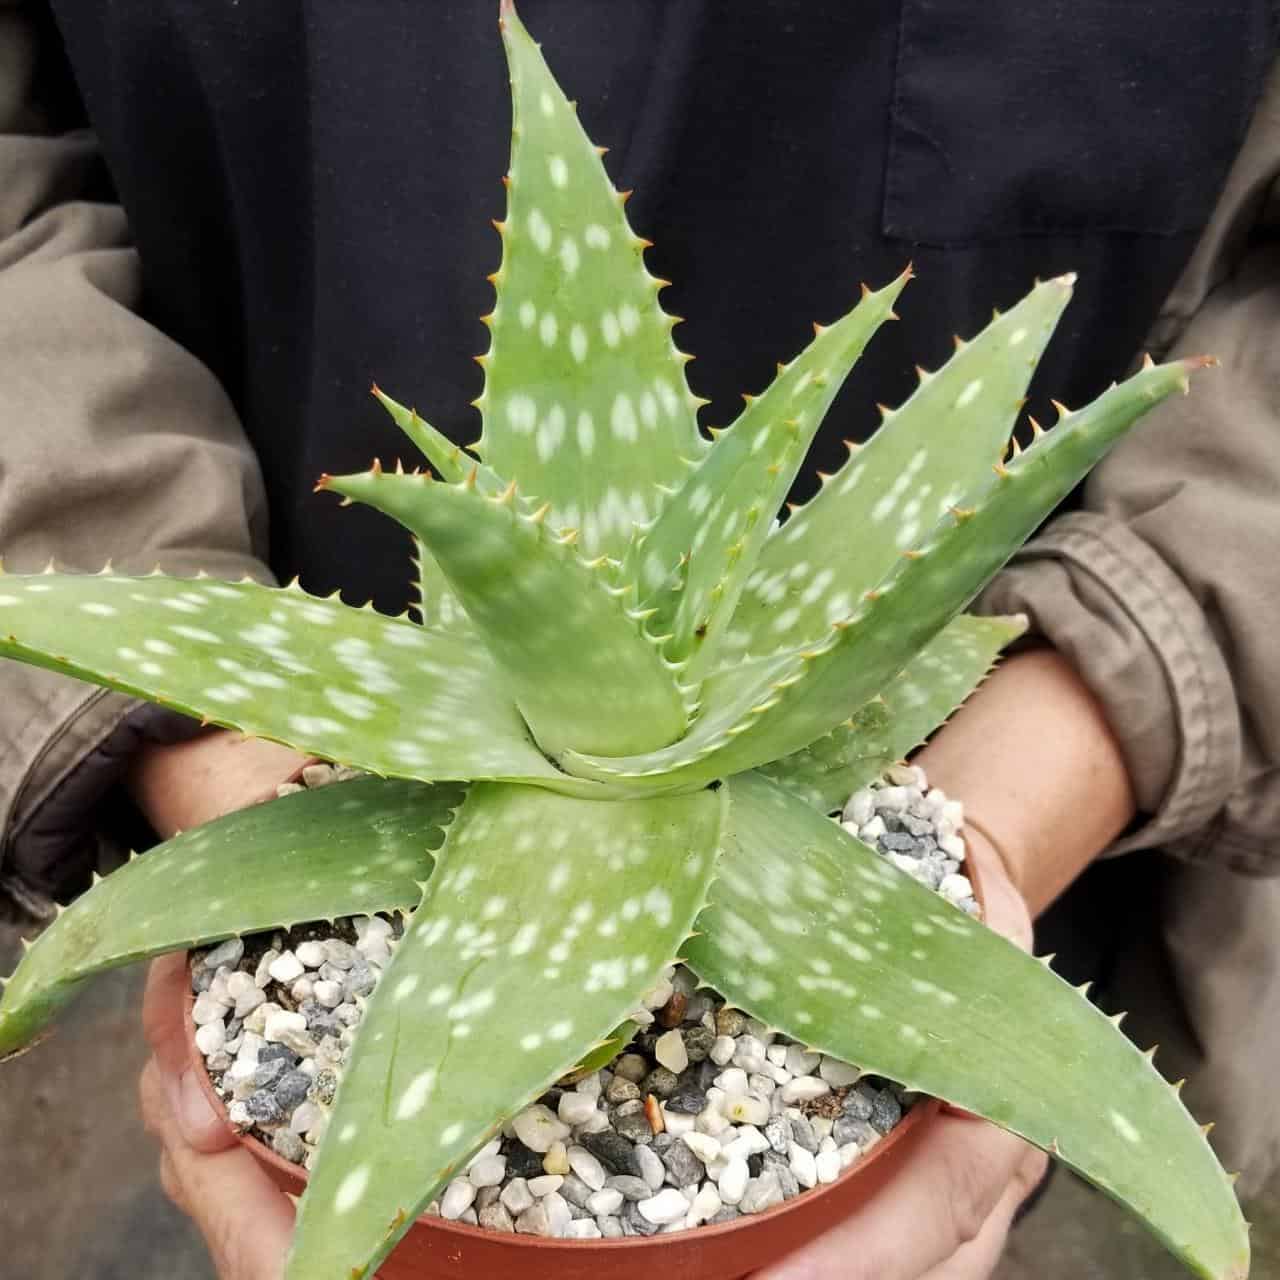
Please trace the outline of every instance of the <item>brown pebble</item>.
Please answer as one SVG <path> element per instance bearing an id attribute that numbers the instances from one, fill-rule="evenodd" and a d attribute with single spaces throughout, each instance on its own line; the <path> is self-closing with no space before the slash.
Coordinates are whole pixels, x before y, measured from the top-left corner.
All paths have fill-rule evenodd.
<path id="1" fill-rule="evenodd" d="M 666 1004 L 657 1015 L 657 1020 L 665 1027 L 671 1029 L 678 1027 L 683 1022 L 688 1003 L 688 996 L 684 993 L 677 990 L 672 995 Z"/>
<path id="2" fill-rule="evenodd" d="M 665 1132 L 665 1119 L 660 1105 L 656 1097 L 652 1094 L 648 1094 L 645 1099 L 644 1106 L 646 1118 L 654 1135 Z"/>

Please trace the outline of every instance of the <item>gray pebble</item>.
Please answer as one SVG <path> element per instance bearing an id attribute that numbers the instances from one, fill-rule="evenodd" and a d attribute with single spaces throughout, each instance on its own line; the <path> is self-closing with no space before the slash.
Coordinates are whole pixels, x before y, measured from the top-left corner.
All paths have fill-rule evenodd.
<path id="1" fill-rule="evenodd" d="M 252 1083 L 257 1088 L 269 1088 L 291 1069 L 291 1064 L 282 1057 L 278 1056 L 264 1061 L 260 1055 L 258 1064 L 252 1076 Z"/>
<path id="2" fill-rule="evenodd" d="M 768 1140 L 773 1151 L 786 1156 L 792 1136 L 789 1118 L 784 1115 L 778 1115 L 770 1119 L 763 1129 L 763 1135 Z"/>
<path id="3" fill-rule="evenodd" d="M 640 1177 L 622 1174 L 609 1177 L 606 1181 L 606 1186 L 619 1191 L 627 1202 L 637 1202 L 651 1197 L 653 1193 L 648 1184 Z"/>
<path id="4" fill-rule="evenodd" d="M 307 1151 L 300 1135 L 294 1134 L 287 1126 L 276 1129 L 271 1136 L 271 1145 L 273 1150 L 283 1158 L 295 1164 L 301 1164 Z"/>
<path id="5" fill-rule="evenodd" d="M 282 1043 L 267 1043 L 262 1046 L 258 1055 L 258 1061 L 259 1065 L 278 1059 L 284 1061 L 290 1067 L 296 1066 L 299 1060 L 299 1056 Z"/>
<path id="6" fill-rule="evenodd" d="M 597 1133 L 580 1135 L 579 1144 L 600 1160 L 608 1172 L 615 1174 L 633 1175 L 637 1172 L 633 1145 L 617 1133 L 606 1130 Z"/>
<path id="7" fill-rule="evenodd" d="M 605 1091 L 605 1097 L 608 1102 L 615 1105 L 640 1100 L 640 1091 L 636 1083 L 624 1076 L 615 1076 Z"/>
<path id="8" fill-rule="evenodd" d="M 800 1187 L 787 1157 L 771 1150 L 762 1156 L 762 1174 L 766 1172 L 773 1174 L 777 1179 L 784 1199 L 791 1199 L 800 1193 Z"/>
<path id="9" fill-rule="evenodd" d="M 738 1207 L 743 1214 L 759 1213 L 783 1201 L 784 1194 L 778 1178 L 773 1172 L 766 1172 L 757 1177 L 749 1180 Z"/>
<path id="10" fill-rule="evenodd" d="M 701 1182 L 705 1176 L 705 1167 L 685 1142 L 679 1141 L 670 1145 L 660 1156 L 666 1171 L 666 1181 L 678 1188 Z"/>
<path id="11" fill-rule="evenodd" d="M 801 1116 L 790 1116 L 790 1124 L 793 1140 L 807 1152 L 816 1155 L 819 1149 L 819 1142 L 816 1134 L 808 1119 Z"/>
<path id="12" fill-rule="evenodd" d="M 877 1132 L 868 1121 L 856 1119 L 847 1115 L 843 1115 L 835 1120 L 831 1135 L 838 1146 L 844 1146 L 854 1142 L 861 1148 L 866 1146 L 869 1141 L 879 1136 Z"/>
<path id="13" fill-rule="evenodd" d="M 891 1090 L 885 1089 L 880 1092 L 872 1104 L 870 1124 L 882 1134 L 888 1134 L 899 1122 L 902 1116 L 901 1104 Z"/>
<path id="14" fill-rule="evenodd" d="M 550 1236 L 550 1223 L 548 1213 L 543 1201 L 539 1199 L 515 1219 L 514 1228 L 517 1233 L 541 1236 Z"/>
<path id="15" fill-rule="evenodd" d="M 716 1037 L 714 1031 L 702 1026 L 697 1026 L 684 1032 L 684 1041 L 686 1050 L 690 1063 L 699 1063 L 706 1060 Z"/>
<path id="16" fill-rule="evenodd" d="M 624 1234 L 621 1220 L 615 1215 L 600 1215 L 595 1218 L 596 1224 L 603 1238 L 621 1238 Z"/>
<path id="17" fill-rule="evenodd" d="M 843 1115 L 856 1120 L 869 1121 L 872 1113 L 872 1100 L 859 1088 L 855 1088 L 848 1093 L 843 1100 L 842 1107 Z"/>
<path id="18" fill-rule="evenodd" d="M 639 1174 L 654 1192 L 660 1190 L 665 1180 L 666 1169 L 657 1152 L 650 1145 L 638 1145 L 635 1150 L 634 1157 Z"/>
<path id="19" fill-rule="evenodd" d="M 494 1202 L 480 1209 L 477 1216 L 479 1225 L 490 1230 L 507 1233 L 514 1233 L 516 1228 L 514 1222 L 506 1208 L 499 1202 Z"/>
<path id="20" fill-rule="evenodd" d="M 632 1143 L 640 1145 L 646 1145 L 652 1142 L 654 1136 L 647 1117 L 642 1109 L 634 1113 L 621 1117 L 615 1121 L 615 1129 L 617 1134 Z"/>
<path id="21" fill-rule="evenodd" d="M 312 1078 L 306 1073 L 300 1070 L 290 1070 L 276 1084 L 273 1091 L 275 1101 L 282 1110 L 291 1111 L 305 1101 L 311 1088 Z"/>
<path id="22" fill-rule="evenodd" d="M 715 1215 L 708 1220 L 708 1225 L 719 1225 L 736 1220 L 740 1215 L 739 1209 L 733 1206 L 725 1205 Z"/>
<path id="23" fill-rule="evenodd" d="M 615 1076 L 637 1083 L 649 1072 L 649 1063 L 640 1054 L 628 1053 L 620 1056 L 613 1065 L 613 1071 Z"/>
<path id="24" fill-rule="evenodd" d="M 501 1188 L 497 1184 L 478 1188 L 474 1204 L 478 1212 L 483 1209 L 493 1204 L 499 1200 Z"/>
<path id="25" fill-rule="evenodd" d="M 309 1096 L 315 1101 L 324 1105 L 328 1105 L 332 1103 L 336 1094 L 337 1082 L 337 1075 L 333 1070 L 327 1069 L 317 1070 Z"/>
<path id="26" fill-rule="evenodd" d="M 250 1118 L 256 1123 L 264 1125 L 276 1125 L 283 1119 L 284 1111 L 273 1094 L 265 1090 L 258 1090 L 250 1095 L 245 1101 L 246 1110 Z"/>
<path id="27" fill-rule="evenodd" d="M 506 1172 L 508 1179 L 525 1179 L 537 1177 L 543 1174 L 542 1156 L 527 1147 L 517 1139 L 510 1139 L 502 1148 L 507 1160 Z"/>
<path id="28" fill-rule="evenodd" d="M 698 1115 L 707 1107 L 707 1093 L 695 1085 L 681 1082 L 666 1103 L 666 1110 L 689 1115 Z"/>
<path id="29" fill-rule="evenodd" d="M 653 1068 L 640 1084 L 640 1092 L 644 1094 L 652 1094 L 663 1099 L 670 1097 L 678 1086 L 679 1080 L 675 1073 L 664 1067 L 658 1066 Z"/>
<path id="30" fill-rule="evenodd" d="M 208 991 L 214 979 L 214 971 L 201 967 L 193 969 L 191 975 L 191 984 L 193 992 L 199 995 Z"/>
<path id="31" fill-rule="evenodd" d="M 564 1176 L 564 1180 L 558 1190 L 561 1196 L 568 1201 L 571 1207 L 575 1206 L 585 1210 L 587 1201 L 593 1193 L 591 1188 L 575 1174 L 571 1172 Z"/>

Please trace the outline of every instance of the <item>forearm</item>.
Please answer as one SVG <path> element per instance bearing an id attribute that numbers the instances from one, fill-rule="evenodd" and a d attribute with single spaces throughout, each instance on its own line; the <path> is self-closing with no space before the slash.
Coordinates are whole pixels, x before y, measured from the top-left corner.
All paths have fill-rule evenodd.
<path id="1" fill-rule="evenodd" d="M 1036 649 L 1008 658 L 917 757 L 932 783 L 963 802 L 969 821 L 991 841 L 1034 916 L 1043 911 L 1127 826 L 1134 814 L 1134 796 L 1122 755 L 1097 702 L 1067 661 L 1051 649 Z"/>

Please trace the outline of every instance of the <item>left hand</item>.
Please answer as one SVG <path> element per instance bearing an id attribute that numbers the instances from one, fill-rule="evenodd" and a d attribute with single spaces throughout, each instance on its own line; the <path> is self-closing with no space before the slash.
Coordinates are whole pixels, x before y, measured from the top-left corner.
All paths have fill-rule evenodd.
<path id="1" fill-rule="evenodd" d="M 1048 1157 L 1020 1139 L 964 1113 L 945 1110 L 918 1149 L 886 1186 L 836 1227 L 778 1263 L 753 1274 L 751 1280 L 987 1280 L 1001 1256 L 1014 1213 L 1044 1175 Z M 979 833 L 970 828 L 965 834 L 971 864 L 976 864 L 986 905 L 986 923 L 1026 949 L 1030 947 L 1032 928 L 1028 909 L 998 855 Z"/>
<path id="2" fill-rule="evenodd" d="M 144 1030 L 154 1053 L 141 1078 L 140 1095 L 144 1125 L 162 1143 L 161 1176 L 166 1194 L 199 1225 L 221 1280 L 279 1280 L 294 1226 L 294 1208 L 209 1104 L 188 1063 L 183 1021 L 172 1016 L 174 1005 L 185 997 L 188 973 L 182 956 L 169 955 L 152 963 L 143 1008 Z"/>

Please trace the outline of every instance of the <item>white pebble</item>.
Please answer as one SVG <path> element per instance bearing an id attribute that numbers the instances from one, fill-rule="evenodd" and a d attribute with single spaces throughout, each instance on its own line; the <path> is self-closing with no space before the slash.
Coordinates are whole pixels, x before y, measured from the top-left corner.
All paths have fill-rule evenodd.
<path id="1" fill-rule="evenodd" d="M 785 1064 L 793 1076 L 809 1076 L 820 1063 L 820 1055 L 804 1049 L 798 1045 L 789 1045 L 786 1050 Z"/>
<path id="2" fill-rule="evenodd" d="M 603 1165 L 592 1153 L 579 1146 L 573 1146 L 568 1149 L 567 1157 L 570 1168 L 584 1183 L 594 1191 L 599 1191 L 605 1185 L 606 1175 Z"/>
<path id="3" fill-rule="evenodd" d="M 788 1159 L 790 1168 L 801 1186 L 807 1189 L 816 1186 L 818 1179 L 818 1174 L 814 1155 L 793 1141 L 789 1144 Z"/>
<path id="4" fill-rule="evenodd" d="M 571 1239 L 596 1239 L 602 1237 L 602 1232 L 595 1222 L 588 1218 L 570 1220 L 564 1237 Z"/>
<path id="5" fill-rule="evenodd" d="M 724 1204 L 735 1206 L 740 1202 L 750 1176 L 748 1165 L 744 1159 L 736 1158 L 727 1161 L 717 1180 L 718 1194 Z"/>
<path id="6" fill-rule="evenodd" d="M 611 1127 L 608 1116 L 604 1111 L 594 1110 L 588 1118 L 574 1128 L 574 1133 L 579 1136 L 602 1132 Z"/>
<path id="7" fill-rule="evenodd" d="M 517 1216 L 533 1205 L 535 1198 L 529 1188 L 527 1181 L 523 1178 L 515 1178 L 503 1189 L 500 1195 L 501 1202 L 513 1216 Z"/>
<path id="8" fill-rule="evenodd" d="M 726 1095 L 742 1094 L 746 1092 L 748 1085 L 747 1074 L 745 1070 L 735 1066 L 720 1073 L 714 1080 L 715 1086 L 723 1090 Z"/>
<path id="9" fill-rule="evenodd" d="M 207 993 L 203 993 L 195 999 L 192 1009 L 192 1018 L 197 1026 L 202 1026 L 217 1020 L 223 1020 L 228 1010 L 228 1006 L 211 998 Z"/>
<path id="10" fill-rule="evenodd" d="M 780 1091 L 784 1102 L 788 1104 L 794 1104 L 822 1097 L 831 1091 L 831 1086 L 826 1080 L 811 1076 L 800 1076 L 783 1085 Z"/>
<path id="11" fill-rule="evenodd" d="M 667 1188 L 651 1198 L 637 1202 L 637 1211 L 649 1222 L 659 1226 L 682 1221 L 691 1209 L 689 1203 L 679 1189 Z"/>
<path id="12" fill-rule="evenodd" d="M 732 1127 L 732 1123 L 723 1113 L 716 1103 L 705 1108 L 695 1119 L 695 1127 L 698 1131 L 717 1138 Z"/>
<path id="13" fill-rule="evenodd" d="M 950 857 L 954 858 L 958 861 L 964 861 L 966 854 L 966 848 L 963 838 L 957 835 L 941 836 L 938 842 L 941 850 Z"/>
<path id="14" fill-rule="evenodd" d="M 323 942 L 312 940 L 301 942 L 295 950 L 295 954 L 298 960 L 308 969 L 318 969 L 325 963 L 327 955 Z"/>
<path id="15" fill-rule="evenodd" d="M 886 833 L 887 828 L 882 818 L 878 814 L 860 828 L 857 836 L 863 841 L 873 845 L 877 839 Z"/>
<path id="16" fill-rule="evenodd" d="M 295 981 L 290 989 L 291 1000 L 299 1004 L 307 1002 L 313 999 L 314 991 L 314 982 L 310 977 L 305 975 Z"/>
<path id="17" fill-rule="evenodd" d="M 732 1123 L 742 1125 L 761 1125 L 767 1122 L 772 1111 L 769 1102 L 746 1094 L 729 1096 L 721 1105 L 722 1112 Z M 781 1086 L 784 1092 L 791 1084 Z"/>
<path id="18" fill-rule="evenodd" d="M 477 1188 L 464 1177 L 452 1181 L 446 1189 L 440 1201 L 440 1214 L 445 1220 L 456 1221 L 475 1201 Z"/>
<path id="19" fill-rule="evenodd" d="M 259 959 L 254 978 L 256 985 L 260 988 L 265 988 L 270 981 L 269 967 L 279 958 L 280 953 L 273 949 L 269 949 Z"/>
<path id="20" fill-rule="evenodd" d="M 318 1004 L 326 1008 L 335 1008 L 342 1003 L 343 988 L 340 983 L 324 980 L 316 980 L 313 985 L 313 995 Z"/>
<path id="21" fill-rule="evenodd" d="M 853 793 L 843 811 L 842 817 L 845 823 L 852 824 L 855 828 L 860 827 L 871 820 L 875 808 L 873 792 L 869 789 L 863 788 Z"/>
<path id="22" fill-rule="evenodd" d="M 307 1025 L 305 1017 L 299 1013 L 279 1009 L 265 1018 L 262 1034 L 268 1042 L 283 1042 L 294 1033 L 306 1034 Z"/>
<path id="23" fill-rule="evenodd" d="M 220 1019 L 208 1022 L 198 1028 L 195 1034 L 195 1041 L 197 1046 L 206 1058 L 221 1051 L 224 1047 L 226 1040 L 226 1030 L 225 1025 Z"/>
<path id="24" fill-rule="evenodd" d="M 721 1155 L 721 1144 L 717 1139 L 697 1130 L 683 1134 L 680 1140 L 684 1142 L 697 1158 L 705 1165 L 709 1165 Z"/>
<path id="25" fill-rule="evenodd" d="M 597 1112 L 596 1099 L 592 1096 L 574 1091 L 561 1094 L 558 1106 L 558 1117 L 564 1124 L 575 1127 L 584 1123 Z"/>
<path id="26" fill-rule="evenodd" d="M 853 1085 L 861 1077 L 859 1069 L 832 1057 L 824 1056 L 819 1067 L 819 1076 L 833 1088 L 839 1088 Z"/>
<path id="27" fill-rule="evenodd" d="M 506 1170 L 506 1158 L 501 1155 L 489 1155 L 474 1162 L 468 1170 L 467 1179 L 473 1187 L 477 1188 L 500 1185 Z"/>
<path id="28" fill-rule="evenodd" d="M 652 1191 L 661 1189 L 665 1180 L 665 1167 L 657 1154 L 648 1145 L 636 1145 L 634 1152 L 634 1157 L 639 1174 Z"/>
<path id="29" fill-rule="evenodd" d="M 875 794 L 875 809 L 881 813 L 897 813 L 906 809 L 912 798 L 909 788 L 904 786 L 889 786 L 879 789 Z"/>
<path id="30" fill-rule="evenodd" d="M 862 1152 L 857 1143 L 850 1143 L 838 1148 L 838 1153 L 841 1169 L 847 1169 L 856 1161 Z"/>
<path id="31" fill-rule="evenodd" d="M 665 1131 L 678 1138 L 694 1130 L 696 1123 L 696 1117 L 679 1112 L 669 1111 L 664 1103 L 661 1108 Z"/>
<path id="32" fill-rule="evenodd" d="M 704 1183 L 698 1191 L 690 1208 L 686 1220 L 686 1226 L 693 1227 L 714 1217 L 722 1207 L 721 1197 L 714 1183 L 709 1181 Z"/>
<path id="33" fill-rule="evenodd" d="M 762 1072 L 767 1062 L 765 1055 L 765 1046 L 761 1040 L 754 1036 L 745 1034 L 737 1038 L 733 1061 L 734 1066 L 748 1073 Z"/>
<path id="34" fill-rule="evenodd" d="M 314 763 L 304 767 L 301 776 L 304 787 L 308 789 L 315 789 L 337 780 L 337 773 L 332 765 L 321 763 Z"/>
<path id="35" fill-rule="evenodd" d="M 304 967 L 293 951 L 286 951 L 269 965 L 268 972 L 272 979 L 283 984 L 290 984 L 304 974 Z"/>
<path id="36" fill-rule="evenodd" d="M 540 1199 L 552 1193 L 557 1192 L 564 1182 L 564 1176 L 545 1174 L 534 1178 L 527 1180 L 527 1188 L 534 1198 Z"/>
<path id="37" fill-rule="evenodd" d="M 658 1038 L 654 1046 L 654 1056 L 659 1064 L 678 1075 L 685 1070 L 689 1063 L 688 1053 L 682 1035 L 678 1029 L 673 1029 Z"/>
<path id="38" fill-rule="evenodd" d="M 594 1215 L 601 1215 L 606 1216 L 616 1214 L 624 1203 L 622 1193 L 612 1188 L 605 1188 L 594 1192 L 586 1199 L 586 1209 Z"/>
<path id="39" fill-rule="evenodd" d="M 597 1100 L 600 1096 L 602 1091 L 602 1084 L 599 1071 L 595 1071 L 584 1077 L 575 1084 L 575 1092 Z"/>
<path id="40" fill-rule="evenodd" d="M 785 1044 L 779 1043 L 768 1046 L 766 1053 L 767 1061 L 775 1066 L 784 1066 L 786 1062 L 788 1053 L 793 1048 L 798 1048 L 798 1046 L 789 1046 Z"/>
<path id="41" fill-rule="evenodd" d="M 512 1122 L 513 1131 L 524 1145 L 535 1152 L 546 1153 L 554 1143 L 570 1136 L 570 1129 L 557 1118 L 544 1104 L 534 1104 L 517 1115 Z"/>
<path id="42" fill-rule="evenodd" d="M 319 1106 L 313 1102 L 308 1100 L 301 1103 L 295 1110 L 291 1118 L 289 1127 L 294 1133 L 301 1134 L 308 1132 L 319 1120 L 321 1114 Z"/>
<path id="43" fill-rule="evenodd" d="M 547 1214 L 550 1226 L 551 1235 L 558 1238 L 563 1237 L 568 1233 L 573 1220 L 568 1201 L 554 1190 L 542 1198 L 542 1204 Z"/>
<path id="44" fill-rule="evenodd" d="M 836 1181 L 841 1171 L 841 1165 L 839 1153 L 833 1150 L 820 1152 L 815 1159 L 816 1175 L 819 1183 L 828 1184 Z"/>
<path id="45" fill-rule="evenodd" d="M 663 979 L 654 987 L 649 990 L 642 998 L 642 1004 L 645 1009 L 650 1010 L 660 1009 L 665 1006 L 672 996 L 674 989 L 672 984 L 669 980 Z"/>
<path id="46" fill-rule="evenodd" d="M 709 1054 L 710 1060 L 718 1066 L 726 1066 L 732 1059 L 735 1049 L 735 1041 L 729 1036 L 718 1036 L 712 1045 Z"/>
<path id="47" fill-rule="evenodd" d="M 944 878 L 939 887 L 939 891 L 944 898 L 953 903 L 959 903 L 973 896 L 973 885 L 967 876 L 957 873 L 952 873 Z"/>

